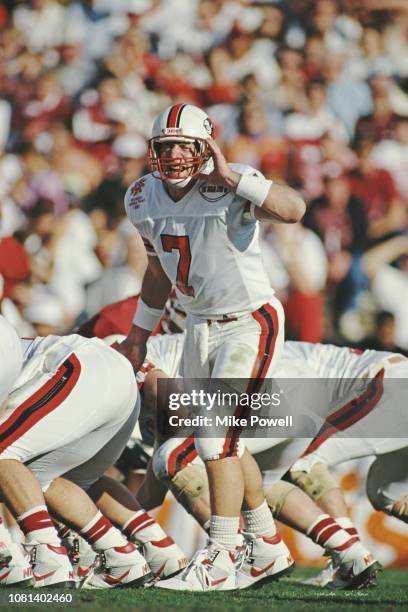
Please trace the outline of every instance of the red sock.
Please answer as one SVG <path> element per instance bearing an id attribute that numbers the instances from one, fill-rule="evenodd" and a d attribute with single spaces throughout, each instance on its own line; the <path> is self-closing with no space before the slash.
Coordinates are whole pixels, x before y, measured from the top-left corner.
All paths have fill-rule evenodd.
<path id="1" fill-rule="evenodd" d="M 45 505 L 41 505 L 33 508 L 19 516 L 17 520 L 21 529 L 25 535 L 28 544 L 34 543 L 45 543 L 60 546 L 60 542 L 58 535 L 51 518 Z"/>
<path id="2" fill-rule="evenodd" d="M 351 535 L 345 530 L 341 528 L 333 518 L 326 514 L 321 514 L 309 528 L 307 534 L 313 541 L 328 550 L 340 553 L 346 550 L 359 541 L 359 538 Z"/>
<path id="3" fill-rule="evenodd" d="M 122 529 L 123 533 L 131 540 L 140 543 L 144 543 L 153 541 L 160 542 L 160 546 L 168 546 L 174 543 L 173 539 L 165 533 L 161 527 L 148 513 L 143 510 L 139 510 L 125 523 Z"/>
<path id="4" fill-rule="evenodd" d="M 122 547 L 127 545 L 131 545 L 117 528 L 115 528 L 109 520 L 98 511 L 94 517 L 80 532 L 83 538 L 91 545 L 94 550 L 103 550 L 115 547 Z"/>
<path id="5" fill-rule="evenodd" d="M 63 523 L 59 521 L 52 517 L 52 521 L 57 531 L 58 535 L 61 540 L 67 538 L 71 533 L 71 529 Z"/>

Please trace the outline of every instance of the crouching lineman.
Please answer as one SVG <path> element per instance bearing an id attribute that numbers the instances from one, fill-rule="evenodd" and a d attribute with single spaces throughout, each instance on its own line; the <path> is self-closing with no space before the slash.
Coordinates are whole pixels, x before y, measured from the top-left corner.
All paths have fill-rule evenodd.
<path id="1" fill-rule="evenodd" d="M 25 545 L 31 555 L 35 586 L 73 586 L 75 582 L 73 569 L 46 507 L 46 501 L 55 514 L 74 524 L 104 558 L 104 586 L 143 585 L 153 578 L 151 570 L 137 548 L 100 513 L 85 493 L 74 483 L 91 485 L 121 453 L 135 425 L 139 408 L 133 370 L 128 361 L 99 340 L 88 340 L 75 335 L 64 337 L 53 336 L 22 341 L 23 357 L 20 341 L 5 320 L 0 318 L 1 400 L 8 400 L 0 422 L 0 490 L 3 498 L 12 512 L 25 536 Z M 133 520 L 132 531 L 138 531 Z M 11 367 L 12 355 L 16 364 Z"/>
<path id="2" fill-rule="evenodd" d="M 397 407 L 405 404 L 408 397 L 408 359 L 402 355 L 372 351 L 358 352 L 347 349 L 320 345 L 305 345 L 301 348 L 321 376 L 327 376 L 329 368 L 335 376 L 346 375 L 350 377 L 362 376 L 374 376 L 383 369 L 385 380 L 388 384 L 377 404 L 376 411 L 380 418 L 395 421 L 396 435 L 391 438 L 378 437 L 370 438 L 374 428 L 365 420 L 364 432 L 356 425 L 348 430 L 350 437 L 344 438 L 336 430 L 327 435 L 327 428 L 323 429 L 310 444 L 299 459 L 292 465 L 287 477 L 310 495 L 323 510 L 329 513 L 345 528 L 352 533 L 358 533 L 349 517 L 343 492 L 328 470 L 328 466 L 333 466 L 345 461 L 366 457 L 376 457 L 369 469 L 366 480 L 366 488 L 367 496 L 374 508 L 408 523 L 408 438 L 401 437 L 406 434 L 403 421 L 398 416 Z M 308 584 L 323 586 L 332 580 L 336 572 L 335 559 L 329 559 L 327 566 L 315 577 L 308 580 Z M 346 421 L 354 418 L 359 409 L 364 411 L 364 405 L 360 403 L 348 408 L 349 415 L 337 415 L 337 428 L 342 417 Z M 374 413 L 370 418 L 375 418 Z"/>

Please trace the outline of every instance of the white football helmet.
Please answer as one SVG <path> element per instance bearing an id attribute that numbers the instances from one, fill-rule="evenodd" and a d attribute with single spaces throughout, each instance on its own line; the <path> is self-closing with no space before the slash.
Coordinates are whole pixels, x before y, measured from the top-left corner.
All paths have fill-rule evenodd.
<path id="1" fill-rule="evenodd" d="M 149 142 L 148 160 L 153 176 L 168 182 L 177 187 L 185 187 L 191 179 L 199 173 L 208 173 L 211 169 L 211 152 L 207 143 L 208 136 L 213 136 L 213 124 L 208 115 L 198 107 L 187 104 L 176 104 L 166 109 L 155 119 L 152 130 L 152 136 Z M 197 152 L 193 155 L 184 157 L 164 157 L 161 153 L 161 144 L 166 142 L 193 143 Z"/>

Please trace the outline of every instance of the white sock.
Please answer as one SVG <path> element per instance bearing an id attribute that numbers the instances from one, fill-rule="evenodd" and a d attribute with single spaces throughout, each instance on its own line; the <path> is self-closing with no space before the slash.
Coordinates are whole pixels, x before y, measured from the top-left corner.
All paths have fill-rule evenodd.
<path id="1" fill-rule="evenodd" d="M 239 528 L 239 517 L 211 516 L 210 523 L 210 538 L 214 540 L 229 550 L 234 551 L 237 543 L 237 536 Z"/>
<path id="2" fill-rule="evenodd" d="M 256 509 L 243 511 L 242 513 L 244 520 L 246 531 L 255 535 L 271 537 L 276 534 L 276 526 L 270 510 L 267 504 L 266 500 Z"/>

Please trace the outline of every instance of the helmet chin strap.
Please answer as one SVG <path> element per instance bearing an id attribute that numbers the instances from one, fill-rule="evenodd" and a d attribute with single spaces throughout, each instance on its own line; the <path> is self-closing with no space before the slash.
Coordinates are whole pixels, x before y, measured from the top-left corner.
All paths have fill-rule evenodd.
<path id="1" fill-rule="evenodd" d="M 189 177 L 178 179 L 170 179 L 168 178 L 164 179 L 166 183 L 177 189 L 181 189 L 187 186 L 189 183 L 194 177 Z"/>

